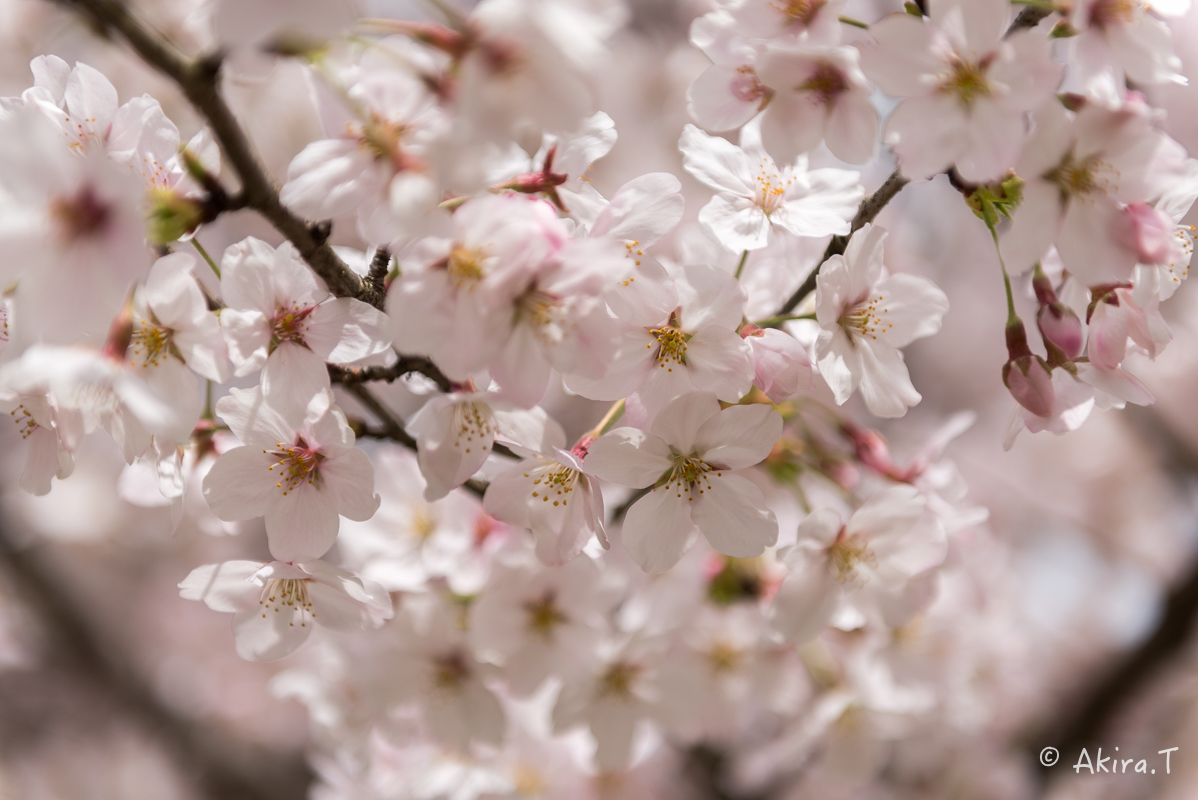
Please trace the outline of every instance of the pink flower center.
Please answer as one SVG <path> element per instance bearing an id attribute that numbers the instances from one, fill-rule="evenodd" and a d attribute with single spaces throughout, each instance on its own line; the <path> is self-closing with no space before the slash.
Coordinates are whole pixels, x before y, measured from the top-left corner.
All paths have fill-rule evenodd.
<path id="1" fill-rule="evenodd" d="M 717 478 L 722 477 L 722 471 L 695 456 L 676 455 L 674 466 L 656 483 L 654 488 L 663 487 L 667 490 L 674 490 L 680 499 L 685 491 L 688 495 L 688 501 L 693 501 L 696 493 L 701 496 L 711 489 L 711 480 L 713 476 Z"/>
<path id="2" fill-rule="evenodd" d="M 773 160 L 767 157 L 762 159 L 759 165 L 759 170 L 755 177 L 758 188 L 758 195 L 755 202 L 768 216 L 781 205 L 787 190 L 794 182 L 793 176 L 785 175 L 778 170 Z"/>
<path id="3" fill-rule="evenodd" d="M 103 232 L 111 217 L 110 205 L 89 185 L 84 185 L 72 196 L 58 198 L 53 201 L 50 208 L 51 216 L 58 225 L 63 237 L 69 241 L 73 241 L 96 236 Z"/>
<path id="4" fill-rule="evenodd" d="M 1089 24 L 1093 27 L 1104 30 L 1116 25 L 1124 25 L 1132 23 L 1135 19 L 1136 13 L 1146 5 L 1135 0 L 1098 0 L 1090 7 Z"/>
<path id="5" fill-rule="evenodd" d="M 821 61 L 806 82 L 799 87 L 802 90 L 811 92 L 817 96 L 822 104 L 830 105 L 842 94 L 848 90 L 848 82 L 845 76 L 837 66 L 827 61 Z"/>
<path id="6" fill-rule="evenodd" d="M 319 476 L 319 464 L 325 458 L 317 449 L 309 446 L 301 436 L 293 446 L 287 446 L 279 442 L 275 451 L 262 451 L 280 459 L 267 469 L 276 474 L 277 480 L 276 487 L 282 489 L 284 497 L 303 483 L 313 484 Z"/>
<path id="7" fill-rule="evenodd" d="M 649 329 L 649 333 L 654 336 L 658 344 L 657 359 L 659 368 L 663 368 L 670 372 L 674 371 L 671 364 L 686 365 L 687 342 L 690 337 L 686 332 L 673 325 L 668 325 L 662 327 Z M 651 342 L 647 346 L 650 350 L 653 346 Z"/>
<path id="8" fill-rule="evenodd" d="M 165 358 L 174 354 L 172 339 L 172 332 L 150 320 L 142 319 L 132 332 L 130 347 L 131 356 L 130 363 L 136 365 L 140 362 L 142 366 L 148 368 L 156 366 Z"/>
<path id="9" fill-rule="evenodd" d="M 758 79 L 752 66 L 742 65 L 736 68 L 737 75 L 732 80 L 729 87 L 733 95 L 738 99 L 746 103 L 759 101 L 769 97 L 771 90 Z"/>
<path id="10" fill-rule="evenodd" d="M 272 334 L 271 347 L 272 351 L 285 341 L 290 341 L 305 346 L 304 333 L 309 316 L 316 306 L 302 308 L 296 303 L 292 303 L 291 308 L 277 307 L 275 316 L 272 322 Z"/>
<path id="11" fill-rule="evenodd" d="M 982 62 L 973 62 L 954 56 L 949 63 L 949 73 L 940 86 L 941 91 L 956 96 L 962 105 L 969 107 L 979 98 L 991 96 L 991 88 L 985 75 L 989 64 L 984 58 Z"/>

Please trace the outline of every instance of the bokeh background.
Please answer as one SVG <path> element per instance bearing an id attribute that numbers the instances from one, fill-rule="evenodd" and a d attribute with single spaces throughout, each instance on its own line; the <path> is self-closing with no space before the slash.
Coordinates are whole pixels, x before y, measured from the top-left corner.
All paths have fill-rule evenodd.
<path id="1" fill-rule="evenodd" d="M 1194 625 L 1198 595 L 1198 287 L 1186 285 L 1163 309 L 1176 339 L 1157 361 L 1128 364 L 1160 400 L 1151 408 L 1095 413 L 1081 430 L 1064 437 L 1023 434 L 1009 453 L 1000 444 L 1015 405 L 1002 384 L 1004 306 L 999 268 L 987 231 L 944 177 L 907 186 L 877 221 L 892 231 L 887 253 L 891 269 L 928 276 L 948 293 L 952 305 L 940 333 L 905 351 L 922 402 L 899 422 L 880 426 L 896 453 L 911 452 L 947 415 L 972 409 L 978 422 L 948 450 L 970 488 L 970 500 L 989 509 L 989 523 L 956 536 L 938 607 L 911 638 L 913 648 L 945 648 L 937 674 L 921 676 L 941 689 L 938 711 L 888 744 L 888 765 L 869 792 L 899 797 L 1191 798 L 1198 795 L 1198 657 Z M 122 500 L 123 461 L 115 445 L 101 434 L 82 444 L 74 477 L 37 499 L 18 489 L 17 429 L 0 425 L 0 797 L 4 800 L 149 800 L 305 797 L 309 779 L 307 710 L 294 700 L 277 699 L 269 681 L 290 663 L 244 663 L 234 653 L 228 617 L 179 598 L 176 583 L 196 565 L 230 558 L 269 558 L 258 523 L 244 524 L 246 536 L 211 535 L 187 524 L 171 536 L 168 508 L 145 508 Z M 685 89 L 708 61 L 686 38 L 691 20 L 709 9 L 702 0 L 630 0 L 629 24 L 611 40 L 612 61 L 602 77 L 600 106 L 614 118 L 620 141 L 591 175 L 605 193 L 645 171 L 669 171 L 683 178 L 688 217 L 662 249 L 679 260 L 736 260 L 705 241 L 693 221 L 711 193 L 684 173 L 675 143 L 687 119 Z M 103 70 L 124 99 L 146 92 L 156 97 L 187 139 L 200 123 L 170 83 L 64 11 L 44 0 L 0 0 L 0 95 L 16 95 L 32 83 L 28 60 L 47 52 Z M 226 91 L 274 175 L 283 176 L 292 157 L 321 132 L 299 64 L 276 59 L 227 81 Z M 213 47 L 213 5 L 205 0 L 137 0 L 138 11 L 192 52 Z M 1140 758 L 1174 746 L 1171 775 L 1076 775 L 1070 767 L 1082 745 Z M 1168 114 L 1164 127 L 1192 153 L 1198 153 L 1198 88 L 1175 86 L 1150 96 Z M 248 234 L 276 243 L 280 238 L 253 214 L 237 212 L 204 229 L 207 248 L 215 254 Z M 1198 81 L 1198 7 L 1173 24 L 1175 47 L 1193 84 Z M 548 404 L 573 435 L 601 414 L 596 404 L 559 393 Z M 374 0 L 365 9 L 370 16 L 421 16 L 418 5 Z M 854 2 L 846 13 L 866 21 L 898 9 L 898 2 Z M 862 172 L 867 191 L 879 185 L 894 167 L 885 154 Z M 1061 764 L 1044 771 L 1035 763 L 1042 747 L 1061 749 Z M 352 224 L 334 224 L 334 242 L 357 247 Z M 848 409 L 866 424 L 878 426 L 860 406 Z M 767 307 L 779 292 L 757 286 Z M 1023 286 L 1020 301 L 1032 308 L 1030 287 Z M 812 162 L 835 164 L 825 151 Z"/>

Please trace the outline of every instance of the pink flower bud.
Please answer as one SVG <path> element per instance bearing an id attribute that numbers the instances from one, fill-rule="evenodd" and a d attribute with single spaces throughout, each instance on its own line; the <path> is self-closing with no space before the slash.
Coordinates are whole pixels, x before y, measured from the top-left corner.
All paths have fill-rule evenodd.
<path id="1" fill-rule="evenodd" d="M 1081 321 L 1072 309 L 1058 301 L 1042 306 L 1037 315 L 1037 324 L 1044 339 L 1059 348 L 1068 360 L 1073 361 L 1081 354 L 1083 346 L 1083 335 Z"/>
<path id="2" fill-rule="evenodd" d="M 1003 377 L 1004 383 L 1018 403 L 1032 413 L 1041 417 L 1050 417 L 1055 407 L 1055 394 L 1050 371 L 1038 356 L 1024 356 L 1008 362 L 1003 368 Z"/>
<path id="3" fill-rule="evenodd" d="M 771 401 L 778 403 L 794 398 L 805 390 L 812 390 L 814 383 L 812 368 L 807 352 L 792 336 L 775 329 L 758 330 L 746 334 L 742 329 L 742 334 L 751 347 L 756 371 L 753 383 L 767 395 Z"/>
<path id="4" fill-rule="evenodd" d="M 1130 240 L 1124 243 L 1131 249 L 1135 250 L 1139 262 L 1145 264 L 1166 264 L 1176 260 L 1178 256 L 1178 241 L 1173 232 L 1174 227 L 1172 220 L 1150 205 L 1143 203 L 1128 205 L 1124 211 L 1132 223 L 1129 230 Z"/>

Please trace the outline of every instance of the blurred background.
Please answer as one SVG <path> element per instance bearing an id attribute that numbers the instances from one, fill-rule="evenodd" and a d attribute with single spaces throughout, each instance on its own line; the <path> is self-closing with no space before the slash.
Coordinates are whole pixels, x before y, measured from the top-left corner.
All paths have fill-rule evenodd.
<path id="1" fill-rule="evenodd" d="M 1023 434 L 1009 453 L 1000 444 L 1015 405 L 1002 384 L 1004 306 L 1000 274 L 987 231 L 944 177 L 907 186 L 877 221 L 893 232 L 886 251 L 891 269 L 928 276 L 946 291 L 952 304 L 940 334 L 910 346 L 905 355 L 923 402 L 898 423 L 880 426 L 895 453 L 910 453 L 951 413 L 972 409 L 978 422 L 947 451 L 968 482 L 970 501 L 990 509 L 989 523 L 956 536 L 937 612 L 928 615 L 918 647 L 951 646 L 933 680 L 942 700 L 936 711 L 892 741 L 886 768 L 868 796 L 1033 798 L 1192 798 L 1198 790 L 1198 665 L 1193 625 L 1198 602 L 1198 298 L 1188 285 L 1162 308 L 1176 339 L 1158 360 L 1128 364 L 1160 401 L 1151 408 L 1095 413 L 1081 430 L 1064 437 Z M 297 701 L 276 699 L 268 682 L 290 663 L 250 664 L 235 656 L 228 617 L 179 598 L 176 584 L 196 565 L 235 558 L 269 559 L 259 522 L 245 523 L 243 536 L 212 535 L 187 522 L 172 536 L 168 507 L 149 508 L 126 501 L 132 482 L 116 446 L 103 435 L 91 436 L 76 455 L 76 475 L 38 499 L 17 488 L 21 459 L 9 456 L 19 438 L 15 426 L 0 426 L 0 796 L 2 800 L 304 798 L 312 774 L 306 762 L 308 713 Z M 691 20 L 709 9 L 701 0 L 630 0 L 630 22 L 611 41 L 612 61 L 602 78 L 600 107 L 614 118 L 620 141 L 590 174 L 604 193 L 645 172 L 660 170 L 680 175 L 687 192 L 687 220 L 661 248 L 679 260 L 736 260 L 703 240 L 693 221 L 711 193 L 684 173 L 675 143 L 687 119 L 685 90 L 709 62 L 686 38 Z M 159 99 L 186 139 L 199 122 L 171 84 L 60 8 L 41 0 L 0 0 L 0 95 L 16 95 L 33 83 L 28 60 L 48 52 L 104 71 L 124 99 L 147 92 Z M 280 59 L 228 81 L 226 91 L 275 177 L 320 129 L 299 64 Z M 204 0 L 137 0 L 139 12 L 193 53 L 212 47 L 212 6 Z M 1082 747 L 1140 759 L 1174 746 L 1170 775 L 1077 775 L 1071 767 Z M 1198 153 L 1198 89 L 1177 86 L 1149 98 L 1168 114 L 1163 127 L 1192 153 Z M 203 229 L 207 247 L 214 255 L 248 234 L 276 243 L 280 238 L 252 214 L 238 212 Z M 1197 7 L 1173 25 L 1175 47 L 1192 82 L 1198 80 Z M 571 434 L 593 423 L 598 405 L 559 392 L 550 405 Z M 898 2 L 851 2 L 845 13 L 868 21 L 898 9 Z M 415 4 L 375 0 L 365 10 L 371 16 L 419 16 Z M 862 172 L 867 191 L 877 187 L 894 168 L 885 154 Z M 334 224 L 334 242 L 359 247 L 352 224 Z M 1037 766 L 1042 747 L 1058 747 L 1062 760 L 1051 770 Z M 850 414 L 876 428 L 864 409 L 850 404 Z M 837 163 L 826 151 L 813 156 L 814 165 Z M 1030 287 L 1023 286 L 1020 300 L 1033 309 Z M 761 286 L 767 305 L 779 294 Z M 810 796 L 799 782 L 794 798 Z"/>

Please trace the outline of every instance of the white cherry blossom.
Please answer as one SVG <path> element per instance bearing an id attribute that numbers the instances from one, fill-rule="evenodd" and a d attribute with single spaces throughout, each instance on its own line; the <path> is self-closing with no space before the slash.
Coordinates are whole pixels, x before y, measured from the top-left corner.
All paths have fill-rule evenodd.
<path id="1" fill-rule="evenodd" d="M 685 168 L 699 180 L 718 192 L 700 212 L 699 220 L 708 234 L 730 251 L 756 250 L 766 246 L 772 229 L 776 227 L 795 235 L 816 237 L 848 233 L 851 220 L 864 193 L 856 172 L 828 168 L 808 170 L 806 159 L 801 157 L 792 165 L 779 168 L 760 145 L 760 132 L 747 127 L 742 132 L 740 148 L 719 137 L 708 136 L 693 125 L 687 125 L 679 142 Z"/>
<path id="2" fill-rule="evenodd" d="M 183 599 L 202 601 L 212 610 L 234 614 L 233 627 L 238 655 L 247 660 L 275 660 L 290 654 L 303 644 L 316 624 L 337 631 L 360 631 L 379 627 L 393 614 L 391 598 L 381 586 L 317 559 L 300 564 L 279 562 L 230 561 L 197 567 L 178 585 Z"/>
<path id="3" fill-rule="evenodd" d="M 773 603 L 773 626 L 790 641 L 801 643 L 815 637 L 846 605 L 866 618 L 881 619 L 894 628 L 902 624 L 916 610 L 920 595 L 917 582 L 923 574 L 939 565 L 946 558 L 947 542 L 943 526 L 926 508 L 926 500 L 913 486 L 896 486 L 877 492 L 845 520 L 834 508 L 822 508 L 810 514 L 799 526 L 798 543 L 779 555 L 790 571 Z"/>
<path id="4" fill-rule="evenodd" d="M 1047 102 L 1060 79 L 1060 68 L 1052 61 L 1047 37 L 1033 29 L 1006 34 L 1013 11 L 1008 0 L 930 0 L 928 19 L 904 13 L 894 14 L 869 27 L 878 44 L 862 49 L 861 68 L 887 94 L 905 99 L 887 120 L 885 140 L 894 147 L 904 175 L 914 179 L 929 177 L 953 165 L 966 181 L 983 182 L 997 179 L 1018 160 L 1025 129 L 1025 115 Z"/>
<path id="5" fill-rule="evenodd" d="M 230 522 L 264 516 L 271 552 L 278 560 L 301 562 L 319 558 L 331 547 L 338 531 L 340 516 L 360 521 L 371 518 L 381 502 L 374 490 L 374 469 L 365 453 L 354 446 L 355 437 L 342 412 L 334 405 L 331 391 L 325 390 L 311 395 L 283 386 L 268 402 L 261 388 L 234 389 L 217 403 L 216 413 L 245 445 L 222 454 L 203 479 L 204 494 L 215 516 Z"/>
<path id="6" fill-rule="evenodd" d="M 842 404 L 859 388 L 870 412 L 881 417 L 899 417 L 922 399 L 911 383 L 900 349 L 913 341 L 936 333 L 948 308 L 948 297 L 926 278 L 897 273 L 883 278 L 883 245 L 888 232 L 868 223 L 853 235 L 843 256 L 835 255 L 826 262 L 817 277 L 816 312 L 821 331 L 816 344 L 818 369 L 830 386 L 838 404 Z"/>
<path id="7" fill-rule="evenodd" d="M 275 248 L 251 236 L 225 251 L 221 269 L 221 291 L 226 307 L 221 314 L 221 322 L 236 376 L 244 376 L 263 368 L 263 390 L 272 393 L 272 379 L 286 381 L 302 379 L 293 374 L 283 378 L 283 373 L 304 372 L 310 380 L 328 379 L 322 362 L 350 363 L 384 351 L 389 345 L 385 315 L 364 302 L 351 298 L 333 298 L 322 282 L 300 258 L 294 246 L 287 242 Z"/>
<path id="8" fill-rule="evenodd" d="M 736 472 L 762 462 L 781 435 L 782 417 L 767 405 L 734 406 L 721 410 L 715 394 L 698 392 L 685 395 L 664 406 L 649 431 L 621 427 L 602 436 L 591 445 L 584 463 L 588 472 L 604 480 L 633 488 L 651 488 L 647 494 L 630 507 L 622 527 L 622 542 L 634 559 L 646 572 L 661 573 L 673 567 L 692 543 L 697 527 L 717 551 L 733 557 L 754 557 L 776 542 L 778 529 L 776 517 L 766 506 L 760 488 Z"/>

